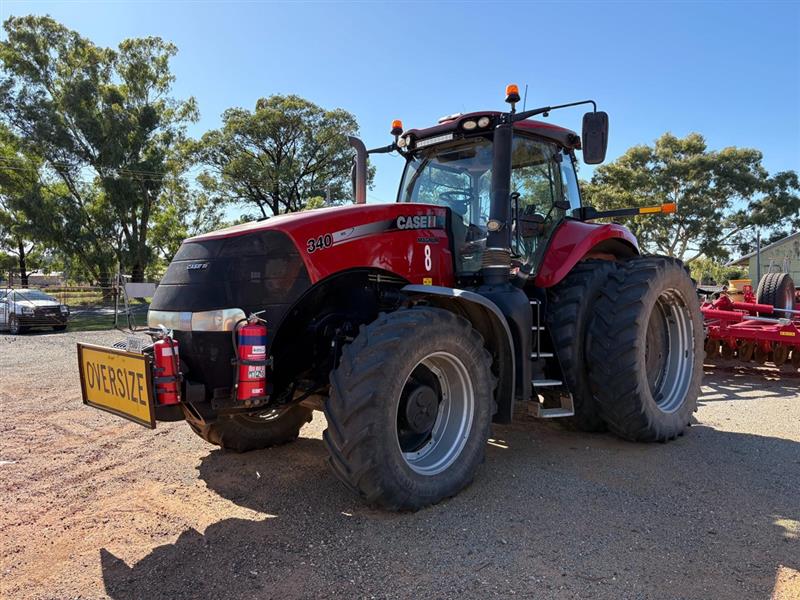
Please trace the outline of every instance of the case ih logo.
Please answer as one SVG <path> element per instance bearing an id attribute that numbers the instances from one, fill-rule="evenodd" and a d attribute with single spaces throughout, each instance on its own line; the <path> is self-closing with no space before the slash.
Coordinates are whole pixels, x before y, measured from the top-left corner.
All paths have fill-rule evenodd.
<path id="1" fill-rule="evenodd" d="M 397 229 L 417 229 L 436 228 L 436 215 L 416 215 L 414 216 L 398 216 L 397 218 L 396 225 Z"/>
<path id="2" fill-rule="evenodd" d="M 208 263 L 192 263 L 186 266 L 187 270 L 202 270 L 208 268 Z"/>

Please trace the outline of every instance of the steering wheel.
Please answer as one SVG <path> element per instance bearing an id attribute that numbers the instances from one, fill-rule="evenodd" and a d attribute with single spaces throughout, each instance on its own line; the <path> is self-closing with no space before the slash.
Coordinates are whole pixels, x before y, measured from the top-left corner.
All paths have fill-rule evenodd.
<path id="1" fill-rule="evenodd" d="M 450 205 L 452 209 L 462 216 L 466 213 L 470 203 L 472 202 L 473 195 L 471 191 L 463 190 L 450 190 L 439 193 L 439 200 L 444 202 Z"/>

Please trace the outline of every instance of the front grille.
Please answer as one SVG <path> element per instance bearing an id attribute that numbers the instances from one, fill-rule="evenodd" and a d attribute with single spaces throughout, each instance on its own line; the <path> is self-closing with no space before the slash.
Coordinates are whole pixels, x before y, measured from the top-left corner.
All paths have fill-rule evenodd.
<path id="1" fill-rule="evenodd" d="M 247 314 L 263 311 L 260 316 L 266 320 L 268 329 L 267 348 L 271 345 L 274 335 L 286 312 L 310 286 L 308 272 L 292 240 L 280 231 L 259 231 L 235 237 L 185 242 L 176 254 L 154 296 L 150 308 L 154 310 L 185 312 L 198 312 L 228 308 L 240 308 Z M 211 399 L 214 389 L 228 388 L 232 385 L 233 369 L 231 362 L 233 352 L 230 332 L 175 332 L 180 345 L 180 354 L 188 369 L 187 379 L 206 385 L 206 398 Z"/>

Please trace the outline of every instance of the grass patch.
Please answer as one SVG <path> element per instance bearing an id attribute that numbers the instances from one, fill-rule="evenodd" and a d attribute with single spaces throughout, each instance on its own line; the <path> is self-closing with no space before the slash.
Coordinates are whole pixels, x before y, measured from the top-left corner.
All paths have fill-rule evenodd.
<path id="1" fill-rule="evenodd" d="M 113 314 L 83 313 L 84 314 L 71 315 L 68 324 L 67 331 L 99 331 L 112 329 L 114 325 L 114 318 Z"/>

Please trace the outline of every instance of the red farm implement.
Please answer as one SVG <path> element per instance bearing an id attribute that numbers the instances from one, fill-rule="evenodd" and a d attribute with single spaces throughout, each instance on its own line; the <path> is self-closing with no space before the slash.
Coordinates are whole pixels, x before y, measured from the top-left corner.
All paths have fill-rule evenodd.
<path id="1" fill-rule="evenodd" d="M 710 358 L 720 355 L 727 359 L 736 357 L 743 362 L 754 360 L 759 363 L 770 361 L 780 368 L 789 361 L 793 368 L 800 368 L 800 308 L 795 303 L 795 293 L 793 284 L 787 274 L 768 274 L 759 287 L 758 298 L 750 286 L 745 286 L 744 301 L 738 302 L 723 294 L 711 302 L 704 302 L 701 307 L 706 331 L 706 354 Z M 778 297 L 773 297 L 761 290 L 769 289 L 770 282 L 777 279 L 789 293 L 784 292 Z"/>

